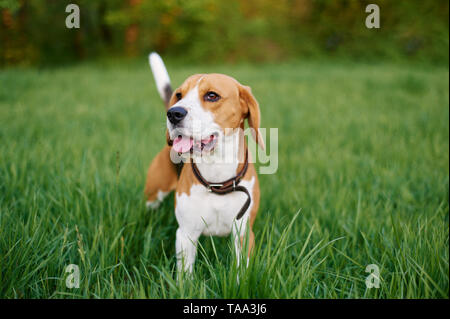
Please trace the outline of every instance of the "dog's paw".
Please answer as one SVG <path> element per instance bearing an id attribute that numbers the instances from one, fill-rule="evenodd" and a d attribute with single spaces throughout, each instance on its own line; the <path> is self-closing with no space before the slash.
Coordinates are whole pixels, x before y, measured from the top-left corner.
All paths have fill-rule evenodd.
<path id="1" fill-rule="evenodd" d="M 146 202 L 146 206 L 147 210 L 152 210 L 157 209 L 160 205 L 161 203 L 169 193 L 170 192 L 158 191 L 157 195 L 155 200 L 147 200 Z"/>
<path id="2" fill-rule="evenodd" d="M 146 209 L 149 210 L 154 210 L 158 208 L 160 206 L 161 202 L 162 201 L 156 200 L 154 201 L 147 201 L 146 204 Z"/>

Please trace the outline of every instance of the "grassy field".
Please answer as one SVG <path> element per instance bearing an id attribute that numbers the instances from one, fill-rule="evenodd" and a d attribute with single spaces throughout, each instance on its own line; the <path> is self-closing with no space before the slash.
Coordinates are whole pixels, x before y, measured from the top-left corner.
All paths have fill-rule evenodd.
<path id="1" fill-rule="evenodd" d="M 255 226 L 256 250 L 248 270 L 236 269 L 231 238 L 202 237 L 193 280 L 175 281 L 175 232 L 177 225 L 173 210 L 173 195 L 155 212 L 146 212 L 143 191 L 146 170 L 152 158 L 165 143 L 165 116 L 146 59 L 136 62 L 83 64 L 78 66 L 39 70 L 15 69 L 0 71 L 0 298 L 314 298 L 449 298 L 449 67 L 381 63 L 373 65 L 344 62 L 302 62 L 277 65 L 189 66 L 168 62 L 168 68 L 175 86 L 190 74 L 202 72 L 219 72 L 229 74 L 251 87 L 261 106 L 263 127 L 279 128 L 279 168 L 275 175 L 260 175 L 262 199 Z M 379 265 L 381 279 L 380 288 L 366 289 L 366 267 L 369 263 Z M 70 264 L 78 264 L 81 272 L 80 288 L 67 289 L 65 267 Z M 234 279 L 240 271 L 240 285 Z"/>

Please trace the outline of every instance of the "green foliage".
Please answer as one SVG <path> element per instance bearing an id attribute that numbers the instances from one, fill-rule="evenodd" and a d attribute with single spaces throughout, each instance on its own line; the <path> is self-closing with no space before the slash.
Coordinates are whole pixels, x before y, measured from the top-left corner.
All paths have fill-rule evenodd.
<path id="1" fill-rule="evenodd" d="M 175 279 L 175 233 L 177 226 L 173 211 L 173 196 L 169 197 L 158 210 L 146 213 L 143 195 L 146 170 L 151 160 L 164 144 L 164 111 L 145 58 L 136 63 L 93 63 L 55 69 L 11 69 L 0 71 L 0 272 L 0 298 L 143 298 L 448 298 L 449 286 L 449 73 L 446 67 L 415 65 L 301 62 L 274 65 L 198 66 L 167 62 L 175 86 L 189 75 L 200 72 L 218 72 L 230 74 L 251 87 L 260 103 L 263 127 L 279 128 L 279 169 L 275 175 L 260 175 L 261 205 L 254 227 L 257 247 L 248 270 L 236 269 L 230 238 L 202 238 L 193 279 L 178 284 Z M 67 289 L 65 267 L 71 263 L 81 266 L 80 289 Z M 367 264 L 377 264 L 381 271 L 380 289 L 366 289 L 365 282 Z M 240 271 L 240 285 L 235 281 Z"/>
<path id="2" fill-rule="evenodd" d="M 6 9 L 13 13 L 14 13 L 19 9 L 21 5 L 19 1 L 17 0 L 0 0 L 0 9 Z"/>
<path id="3" fill-rule="evenodd" d="M 59 63 L 107 55 L 142 55 L 154 50 L 166 55 L 175 56 L 191 61 L 211 62 L 216 61 L 272 61 L 302 56 L 342 56 L 353 59 L 413 59 L 448 64 L 449 36 L 449 4 L 447 0 L 424 1 L 418 0 L 403 1 L 381 0 L 376 2 L 381 8 L 381 29 L 366 29 L 365 24 L 367 0 L 231 0 L 227 1 L 215 0 L 97 0 L 60 1 L 44 0 L 23 1 L 19 0 L 2 0 L 0 4 L 2 11 L 0 35 L 1 42 L 0 65 L 43 63 Z M 81 11 L 81 29 L 65 29 L 65 6 L 70 2 L 78 3 Z"/>

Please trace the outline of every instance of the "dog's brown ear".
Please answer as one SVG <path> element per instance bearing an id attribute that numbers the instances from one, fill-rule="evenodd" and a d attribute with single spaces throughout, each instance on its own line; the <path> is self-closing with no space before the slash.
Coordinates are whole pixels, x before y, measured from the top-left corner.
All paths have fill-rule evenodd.
<path id="1" fill-rule="evenodd" d="M 252 128 L 251 132 L 253 137 L 258 145 L 265 151 L 265 144 L 259 129 L 260 127 L 260 123 L 261 117 L 260 112 L 259 105 L 257 101 L 253 95 L 249 86 L 240 85 L 239 88 L 240 100 L 245 112 L 247 115 L 248 121 L 250 128 Z"/>

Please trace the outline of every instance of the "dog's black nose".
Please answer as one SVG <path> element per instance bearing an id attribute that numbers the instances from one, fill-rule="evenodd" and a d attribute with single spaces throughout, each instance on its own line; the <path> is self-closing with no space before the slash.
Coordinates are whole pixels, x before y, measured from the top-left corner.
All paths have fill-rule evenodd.
<path id="1" fill-rule="evenodd" d="M 170 122 L 175 125 L 176 124 L 177 124 L 182 120 L 184 119 L 187 114 L 187 110 L 185 108 L 181 107 L 173 107 L 169 109 L 167 113 L 167 116 Z"/>

